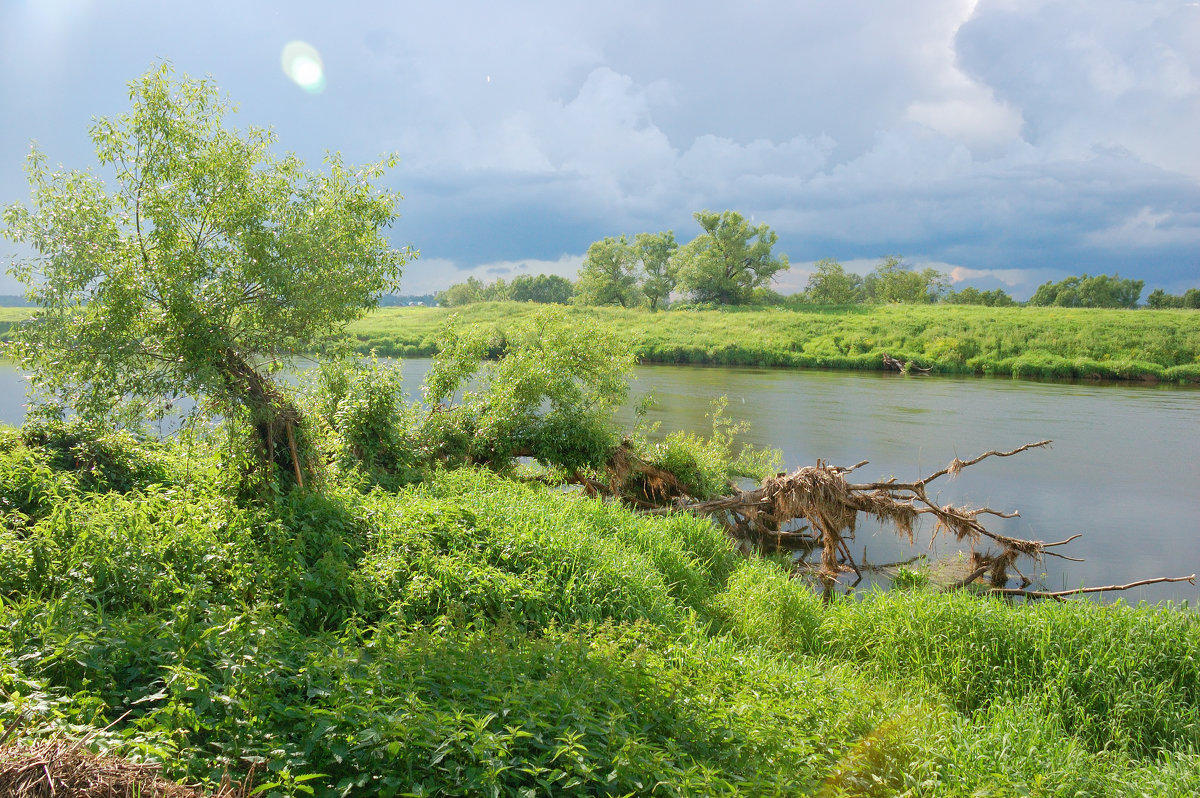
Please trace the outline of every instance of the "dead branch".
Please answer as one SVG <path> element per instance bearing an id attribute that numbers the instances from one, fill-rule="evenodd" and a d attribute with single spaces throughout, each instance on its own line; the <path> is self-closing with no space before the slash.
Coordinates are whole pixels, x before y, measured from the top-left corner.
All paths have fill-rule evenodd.
<path id="1" fill-rule="evenodd" d="M 912 361 L 904 361 L 890 356 L 886 353 L 883 353 L 883 363 L 886 370 L 892 370 L 900 372 L 915 372 L 923 374 L 929 374 L 932 368 L 922 368 L 914 365 Z"/>
<path id="2" fill-rule="evenodd" d="M 1068 590 L 1056 591 L 1042 591 L 999 587 L 991 589 L 987 592 L 1001 595 L 1040 599 L 1047 598 L 1061 600 L 1067 597 L 1081 594 L 1122 591 L 1149 584 L 1186 582 L 1195 585 L 1196 574 L 1183 577 L 1163 577 L 1141 580 L 1121 585 L 1112 585 L 1096 587 L 1082 587 Z"/>
<path id="3" fill-rule="evenodd" d="M 858 490 L 891 489 L 912 491 L 925 486 L 943 476 L 949 475 L 953 478 L 964 469 L 990 457 L 1009 457 L 1036 448 L 1051 448 L 1052 440 L 1044 440 L 1039 442 L 1029 443 L 1008 451 L 991 450 L 967 461 L 963 461 L 956 457 L 948 466 L 920 480 L 910 483 L 897 483 L 893 480 L 859 485 L 852 485 L 851 489 Z"/>

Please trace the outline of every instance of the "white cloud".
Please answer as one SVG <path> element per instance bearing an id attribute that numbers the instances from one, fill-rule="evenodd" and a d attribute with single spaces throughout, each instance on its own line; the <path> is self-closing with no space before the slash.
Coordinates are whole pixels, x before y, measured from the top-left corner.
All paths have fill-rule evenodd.
<path id="1" fill-rule="evenodd" d="M 996 92 L 999 98 L 1021 112 L 1026 123 L 1022 132 L 1031 143 L 1056 157 L 1085 158 L 1096 146 L 1124 148 L 1145 162 L 1200 178 L 1200 151 L 1194 145 L 1200 124 L 1200 6 L 1169 0 L 1048 0 L 1044 2 L 984 2 L 957 36 L 958 55 L 967 73 Z"/>
<path id="2" fill-rule="evenodd" d="M 1098 248 L 1119 248 L 1125 251 L 1171 245 L 1200 246 L 1200 210 L 1184 213 L 1177 213 L 1169 211 L 1158 211 L 1146 205 L 1113 226 L 1087 233 L 1085 243 Z"/>
<path id="3" fill-rule="evenodd" d="M 991 279 L 999 282 L 1010 288 L 1026 286 L 1044 281 L 1048 272 L 1044 270 L 1016 269 L 973 269 L 960 266 L 954 266 L 948 269 L 940 269 L 948 275 L 951 283 L 956 284 Z"/>

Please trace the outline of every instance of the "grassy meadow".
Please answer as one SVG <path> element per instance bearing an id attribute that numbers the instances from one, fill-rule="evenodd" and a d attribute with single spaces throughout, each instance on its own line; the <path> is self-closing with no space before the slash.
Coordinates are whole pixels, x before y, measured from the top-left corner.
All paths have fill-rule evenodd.
<path id="1" fill-rule="evenodd" d="M 567 307 L 567 311 L 578 324 L 606 328 L 625 336 L 641 362 L 658 363 L 881 370 L 883 352 L 939 373 L 1008 376 L 1019 378 L 1145 380 L 1200 384 L 1200 313 L 1187 310 L 1117 310 L 1034 307 L 993 308 L 962 305 L 859 305 L 842 307 L 770 308 L 653 312 L 612 307 Z M 501 330 L 512 321 L 529 317 L 539 306 L 526 303 L 478 303 L 454 309 L 421 307 L 380 308 L 349 328 L 356 349 L 390 357 L 429 357 L 437 351 L 440 332 L 452 315 L 469 324 L 491 325 Z M 0 308 L 0 336 L 31 312 L 27 308 Z"/>
<path id="2" fill-rule="evenodd" d="M 1200 793 L 1200 618 L 1180 608 L 1066 603 L 1031 605 L 914 590 L 822 601 L 778 561 L 740 556 L 714 524 L 689 516 L 639 516 L 619 506 L 469 468 L 441 473 L 392 492 L 332 480 L 265 501 L 240 501 L 221 486 L 227 470 L 203 447 L 141 442 L 111 434 L 88 440 L 34 440 L 17 430 L 2 429 L 0 444 L 0 727 L 18 722 L 25 737 L 92 734 L 90 745 L 140 761 L 162 761 L 169 777 L 216 784 L 226 772 L 238 778 L 257 762 L 262 796 L 569 795 L 1070 796 L 1189 795 Z"/>
<path id="3" fill-rule="evenodd" d="M 982 374 L 1025 378 L 1158 380 L 1200 384 L 1200 313 L 1182 310 L 1115 310 L 1014 307 L 884 305 L 799 309 L 755 309 L 658 312 L 604 307 L 571 307 L 568 311 L 577 324 L 619 331 L 643 362 L 881 370 L 883 353 L 949 374 Z M 531 305 L 515 303 L 485 303 L 457 308 L 385 308 L 351 326 L 357 348 L 400 357 L 428 356 L 436 351 L 439 331 L 452 313 L 468 323 L 491 324 L 498 328 L 531 312 Z"/>

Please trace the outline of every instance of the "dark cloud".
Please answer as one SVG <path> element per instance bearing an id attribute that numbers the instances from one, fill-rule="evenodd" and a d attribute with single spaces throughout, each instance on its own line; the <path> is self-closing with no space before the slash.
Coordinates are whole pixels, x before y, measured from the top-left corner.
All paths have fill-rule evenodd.
<path id="1" fill-rule="evenodd" d="M 673 229 L 682 241 L 695 234 L 694 210 L 734 208 L 778 230 L 782 247 L 798 264 L 828 256 L 869 263 L 890 252 L 945 266 L 969 280 L 1001 282 L 1026 293 L 1048 273 L 1116 270 L 1168 286 L 1200 281 L 1200 152 L 1200 8 L 1193 3 L 1125 0 L 930 0 L 897 6 L 760 2 L 736 7 L 709 2 L 566 4 L 556 2 L 395 4 L 369 1 L 338 8 L 314 1 L 164 6 L 146 0 L 29 0 L 0 6 L 0 108 L 0 203 L 26 196 L 20 163 L 30 138 L 38 138 L 52 160 L 81 166 L 92 161 L 85 131 L 92 115 L 119 112 L 127 102 L 124 84 L 163 56 L 192 74 L 212 74 L 242 107 L 242 123 L 273 124 L 284 147 L 315 164 L 326 150 L 341 150 L 352 163 L 396 151 L 402 162 L 388 180 L 406 195 L 393 236 L 420 249 L 428 264 L 410 267 L 412 279 L 428 287 L 472 274 L 512 274 L 521 265 L 561 273 L 574 267 L 590 242 L 607 235 Z M 279 69 L 280 48 L 298 38 L 316 47 L 327 69 L 324 92 L 304 93 Z"/>

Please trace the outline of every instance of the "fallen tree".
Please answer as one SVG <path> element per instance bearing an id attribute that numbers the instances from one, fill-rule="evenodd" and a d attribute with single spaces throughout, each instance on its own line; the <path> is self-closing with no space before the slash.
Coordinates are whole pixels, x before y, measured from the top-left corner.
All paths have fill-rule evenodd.
<path id="1" fill-rule="evenodd" d="M 902 483 L 895 479 L 855 484 L 848 476 L 866 464 L 865 460 L 848 467 L 821 462 L 767 478 L 758 488 L 743 490 L 731 486 L 730 494 L 698 502 L 684 492 L 682 483 L 673 474 L 638 457 L 627 445 L 617 450 L 607 468 L 608 480 L 577 477 L 590 494 L 614 496 L 650 513 L 686 512 L 713 517 L 747 550 L 820 552 L 815 562 L 799 557 L 794 573 L 813 575 L 827 597 L 832 596 L 842 574 L 854 573 L 860 579 L 864 568 L 854 560 L 847 542 L 853 539 L 860 513 L 890 525 L 912 543 L 915 522 L 923 515 L 934 517 L 934 536 L 944 533 L 972 546 L 969 573 L 950 587 L 958 590 L 985 581 L 985 592 L 1014 596 L 1060 599 L 1080 593 L 1122 590 L 1159 582 L 1195 581 L 1195 575 L 1149 579 L 1130 584 L 1052 592 L 1026 589 L 1033 583 L 1017 565 L 1024 558 L 1037 562 L 1047 557 L 1081 561 L 1055 550 L 1079 538 L 1079 534 L 1054 542 L 1016 538 L 987 529 L 981 517 L 1018 518 L 1019 512 L 936 503 L 928 496 L 928 487 L 938 479 L 955 477 L 964 469 L 992 457 L 1008 457 L 1052 444 L 1046 439 L 1007 451 L 991 450 L 969 460 L 953 459 L 946 467 L 922 479 Z M 1013 572 L 1021 580 L 1020 588 L 1007 587 Z M 987 551 L 974 550 L 980 544 L 990 545 Z"/>
<path id="2" fill-rule="evenodd" d="M 915 372 L 922 374 L 930 374 L 932 369 L 929 367 L 920 367 L 915 365 L 913 361 L 906 361 L 891 357 L 886 352 L 882 354 L 884 370 L 892 370 L 903 373 Z"/>

